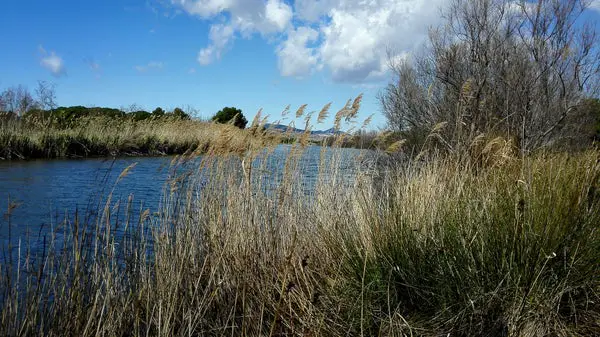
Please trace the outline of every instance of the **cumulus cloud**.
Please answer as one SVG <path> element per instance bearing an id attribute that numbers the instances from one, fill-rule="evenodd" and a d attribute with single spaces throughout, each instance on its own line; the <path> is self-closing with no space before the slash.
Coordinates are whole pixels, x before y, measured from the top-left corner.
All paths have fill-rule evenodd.
<path id="1" fill-rule="evenodd" d="M 44 46 L 39 46 L 39 50 L 41 55 L 40 64 L 41 66 L 50 71 L 52 75 L 58 77 L 62 76 L 66 74 L 66 70 L 63 59 L 59 56 L 53 51 L 48 52 L 42 47 Z"/>
<path id="2" fill-rule="evenodd" d="M 134 67 L 138 72 L 142 73 L 147 72 L 153 70 L 159 70 L 163 68 L 163 64 L 162 62 L 152 61 L 145 65 L 138 65 Z"/>
<path id="3" fill-rule="evenodd" d="M 232 47 L 236 37 L 248 37 L 257 34 L 274 43 L 280 72 L 284 76 L 303 77 L 317 70 L 326 69 L 335 81 L 357 83 L 379 79 L 385 74 L 389 51 L 393 51 L 392 57 L 404 55 L 425 41 L 429 27 L 439 22 L 439 9 L 445 0 L 296 0 L 292 6 L 282 0 L 171 0 L 173 4 L 190 14 L 212 22 L 209 34 L 209 44 L 198 53 L 198 62 L 203 65 L 213 63 Z"/>
<path id="4" fill-rule="evenodd" d="M 216 24 L 211 26 L 209 36 L 211 42 L 209 46 L 200 50 L 198 54 L 198 62 L 202 65 L 207 65 L 221 58 L 221 55 L 232 42 L 233 41 L 234 29 L 231 25 Z"/>
<path id="5" fill-rule="evenodd" d="M 295 13 L 298 18 L 305 21 L 310 22 L 315 22 L 327 16 L 327 15 L 331 9 L 335 8 L 336 3 L 342 2 L 338 0 L 296 0 L 294 4 Z"/>
<path id="6" fill-rule="evenodd" d="M 590 4 L 590 8 L 597 11 L 600 11 L 600 0 L 592 0 Z"/>
<path id="7" fill-rule="evenodd" d="M 281 1 L 275 0 L 270 0 L 266 2 L 265 11 L 265 16 L 269 23 L 273 24 L 276 29 L 280 31 L 284 30 L 292 18 L 292 10 L 290 6 Z"/>
<path id="8" fill-rule="evenodd" d="M 181 6 L 183 10 L 191 14 L 197 15 L 203 18 L 208 18 L 220 13 L 230 8 L 235 1 L 227 0 L 185 0 L 173 0 L 172 2 L 173 4 Z"/>
<path id="9" fill-rule="evenodd" d="M 258 33 L 265 37 L 282 32 L 289 26 L 293 16 L 293 9 L 282 0 L 172 0 L 172 4 L 179 7 L 189 14 L 205 20 L 227 17 L 225 23 L 220 22 L 211 24 L 209 35 L 209 45 L 199 51 L 197 59 L 201 65 L 207 65 L 221 58 L 222 54 L 228 49 L 238 35 L 246 38 Z"/>
<path id="10" fill-rule="evenodd" d="M 288 34 L 288 38 L 280 44 L 276 51 L 278 58 L 278 64 L 280 72 L 284 76 L 303 77 L 310 73 L 318 62 L 318 58 L 316 50 L 307 46 L 308 44 L 317 40 L 319 33 L 314 29 L 307 27 L 299 27 Z"/>
<path id="11" fill-rule="evenodd" d="M 423 42 L 427 35 L 428 28 L 439 20 L 438 7 L 443 0 L 434 0 L 430 1 L 416 0 L 401 1 L 395 0 L 376 0 L 368 2 L 356 1 L 346 2 L 330 9 L 327 15 L 329 19 L 326 23 L 320 25 L 323 42 L 319 48 L 322 63 L 330 70 L 334 81 L 349 81 L 353 82 L 379 78 L 386 70 L 388 52 L 392 52 L 394 57 L 412 50 Z"/>

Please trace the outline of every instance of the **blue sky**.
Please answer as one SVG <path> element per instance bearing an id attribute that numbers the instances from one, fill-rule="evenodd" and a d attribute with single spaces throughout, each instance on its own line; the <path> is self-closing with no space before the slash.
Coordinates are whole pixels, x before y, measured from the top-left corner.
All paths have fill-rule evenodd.
<path id="1" fill-rule="evenodd" d="M 305 103 L 309 104 L 309 110 L 318 110 L 329 101 L 333 102 L 332 110 L 338 109 L 349 99 L 364 92 L 363 105 L 359 116 L 364 119 L 374 112 L 374 127 L 384 126 L 385 120 L 380 114 L 376 96 L 389 79 L 386 65 L 388 52 L 393 51 L 392 57 L 401 57 L 424 42 L 428 27 L 439 22 L 439 7 L 444 0 L 166 0 L 126 0 L 80 1 L 4 0 L 0 6 L 0 26 L 3 47 L 0 56 L 0 88 L 22 84 L 33 90 L 40 79 L 56 84 L 57 104 L 117 107 L 124 107 L 134 103 L 149 111 L 157 107 L 193 106 L 206 118 L 225 106 L 239 106 L 250 119 L 260 107 L 276 121 L 285 106 L 291 104 L 292 110 Z M 600 9 L 600 0 L 594 0 L 593 6 Z M 597 11 L 591 17 L 598 20 Z"/>

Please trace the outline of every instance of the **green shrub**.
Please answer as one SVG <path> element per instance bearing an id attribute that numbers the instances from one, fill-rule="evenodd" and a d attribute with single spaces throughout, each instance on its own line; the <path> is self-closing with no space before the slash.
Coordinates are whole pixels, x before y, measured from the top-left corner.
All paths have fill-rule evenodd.
<path id="1" fill-rule="evenodd" d="M 231 123 L 237 127 L 244 129 L 248 122 L 241 110 L 233 107 L 226 107 L 219 111 L 213 116 L 212 120 L 218 123 L 224 124 L 227 123 Z"/>

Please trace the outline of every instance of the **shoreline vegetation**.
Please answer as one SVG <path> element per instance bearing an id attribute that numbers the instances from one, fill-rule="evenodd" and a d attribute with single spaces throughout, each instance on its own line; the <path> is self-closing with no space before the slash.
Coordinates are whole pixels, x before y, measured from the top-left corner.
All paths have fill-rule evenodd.
<path id="1" fill-rule="evenodd" d="M 205 152 L 213 143 L 226 138 L 231 149 L 247 147 L 248 142 L 259 142 L 258 133 L 247 130 L 242 130 L 231 125 L 213 123 L 172 115 L 138 117 L 139 115 L 123 113 L 115 109 L 106 109 L 120 112 L 119 116 L 105 113 L 60 115 L 60 110 L 54 115 L 33 112 L 19 118 L 6 114 L 0 117 L 0 159 L 36 159 L 135 156 L 143 156 L 183 154 L 190 151 Z M 262 140 L 268 139 L 275 141 L 275 136 L 260 135 Z M 81 111 L 92 110 L 93 108 L 74 107 Z"/>
<path id="2" fill-rule="evenodd" d="M 195 167 L 168 182 L 159 212 L 136 210 L 108 196 L 96 219 L 80 215 L 38 238 L 31 237 L 7 248 L 0 264 L 0 331 L 6 335 L 122 335 L 185 336 L 192 335 L 297 336 L 382 335 L 590 336 L 600 333 L 600 232 L 600 153 L 596 149 L 577 153 L 538 153 L 523 157 L 516 154 L 511 143 L 493 139 L 483 146 L 473 146 L 469 153 L 441 155 L 432 149 L 419 155 L 421 159 L 399 163 L 384 171 L 363 168 L 343 184 L 340 157 L 324 155 L 335 148 L 323 148 L 315 192 L 306 195 L 298 175 L 304 146 L 299 142 L 292 144 L 288 157 L 284 159 L 282 182 L 270 193 L 264 189 L 273 177 L 260 174 L 266 169 L 260 161 L 248 167 L 262 150 L 229 155 L 229 149 L 212 146 Z M 9 226 L 12 204 L 7 211 L 3 226 Z M 196 156 L 189 154 L 172 163 L 188 161 Z M 128 214 L 125 221 L 119 221 L 118 213 Z M 125 168 L 116 183 L 129 174 Z"/>
<path id="3" fill-rule="evenodd" d="M 292 144 L 298 142 L 320 146 L 331 146 L 335 143 L 343 147 L 374 148 L 384 146 L 385 142 L 379 142 L 378 133 L 374 131 L 369 132 L 359 131 L 353 134 L 336 131 L 338 137 L 317 132 L 315 136 L 310 125 L 306 125 L 306 131 L 278 124 L 276 129 L 258 114 L 249 128 L 240 128 L 232 123 L 220 123 L 193 119 L 182 111 L 182 115 L 166 114 L 157 115 L 141 111 L 126 113 L 116 109 L 102 108 L 87 108 L 79 107 L 59 108 L 54 111 L 32 111 L 19 118 L 11 113 L 0 113 L 0 160 L 53 159 L 57 158 L 68 159 L 101 157 L 181 155 L 189 152 L 206 153 L 210 147 L 230 147 L 233 152 L 240 151 L 248 147 L 255 148 L 261 144 L 270 144 L 281 143 Z M 351 106 L 346 106 L 341 111 L 351 110 Z M 363 127 L 370 123 L 368 119 Z M 360 101 L 359 97 L 353 101 Z"/>
<path id="4" fill-rule="evenodd" d="M 33 106 L 20 116 L 12 112 L 0 112 L 0 160 L 108 157 L 180 155 L 190 152 L 205 153 L 212 147 L 230 147 L 233 153 L 250 147 L 255 148 L 261 144 L 285 143 L 290 144 L 297 142 L 322 146 L 331 146 L 335 144 L 345 147 L 374 148 L 386 143 L 377 142 L 379 133 L 351 130 L 347 133 L 339 131 L 341 120 L 337 120 L 335 128 L 322 132 L 313 132 L 307 120 L 305 131 L 281 124 L 274 125 L 267 123 L 267 119 L 257 114 L 250 127 L 246 128 L 247 122 L 239 110 L 238 114 L 230 116 L 224 121 L 210 121 L 194 119 L 181 109 L 177 108 L 172 112 L 166 113 L 159 107 L 151 113 L 140 110 L 127 113 L 119 109 L 105 108 L 89 108 L 81 106 L 61 107 L 49 110 L 41 110 Z M 363 95 L 359 95 L 355 100 L 350 100 L 338 113 L 348 112 L 356 114 Z M 328 115 L 329 104 L 321 110 L 321 115 Z M 370 122 L 369 117 L 362 125 L 363 130 Z M 302 114 L 306 104 L 297 110 Z M 238 115 L 243 119 L 243 123 L 238 123 Z"/>

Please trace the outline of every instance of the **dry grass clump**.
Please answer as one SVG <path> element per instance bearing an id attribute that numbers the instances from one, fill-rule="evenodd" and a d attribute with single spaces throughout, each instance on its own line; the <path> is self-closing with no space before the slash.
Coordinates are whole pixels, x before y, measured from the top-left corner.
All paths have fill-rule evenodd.
<path id="1" fill-rule="evenodd" d="M 381 191 L 369 191 L 359 206 L 381 194 L 385 196 L 379 207 L 362 206 L 363 218 L 369 219 L 368 234 L 352 238 L 346 246 L 349 261 L 354 261 L 343 279 L 354 278 L 351 294 L 365 298 L 366 313 L 379 312 L 379 317 L 366 316 L 370 333 L 413 333 L 435 335 L 441 332 L 462 335 L 509 335 L 513 336 L 580 335 L 595 335 L 600 332 L 599 261 L 600 236 L 598 230 L 600 215 L 600 199 L 597 191 L 600 180 L 600 156 L 596 150 L 581 154 L 540 155 L 476 170 L 455 159 L 439 159 L 393 173 Z M 357 232 L 365 233 L 363 225 Z"/>
<path id="2" fill-rule="evenodd" d="M 300 144 L 258 152 L 247 140 L 225 131 L 188 172 L 172 177 L 159 211 L 125 209 L 126 219 L 120 221 L 118 201 L 110 199 L 96 220 L 67 222 L 45 236 L 30 251 L 22 240 L 0 267 L 0 332 L 5 335 L 135 335 L 171 336 L 240 335 L 247 336 L 432 335 L 590 336 L 600 334 L 600 233 L 600 155 L 596 150 L 575 155 L 559 154 L 514 158 L 499 165 L 475 165 L 454 157 L 428 157 L 427 161 L 401 164 L 401 168 L 379 176 L 384 181 L 374 185 L 371 172 L 361 170 L 348 174 L 344 151 L 321 148 L 319 166 L 314 188 L 307 190 L 302 161 L 307 149 Z M 173 163 L 194 163 L 194 153 L 175 158 Z M 227 153 L 224 144 L 239 141 L 244 144 Z"/>
<path id="3" fill-rule="evenodd" d="M 477 166 L 490 168 L 496 166 L 502 166 L 514 160 L 518 155 L 518 150 L 512 139 L 504 137 L 487 138 L 485 135 L 480 135 L 471 142 L 471 146 L 469 150 L 470 158 L 469 160 L 477 165 Z"/>

